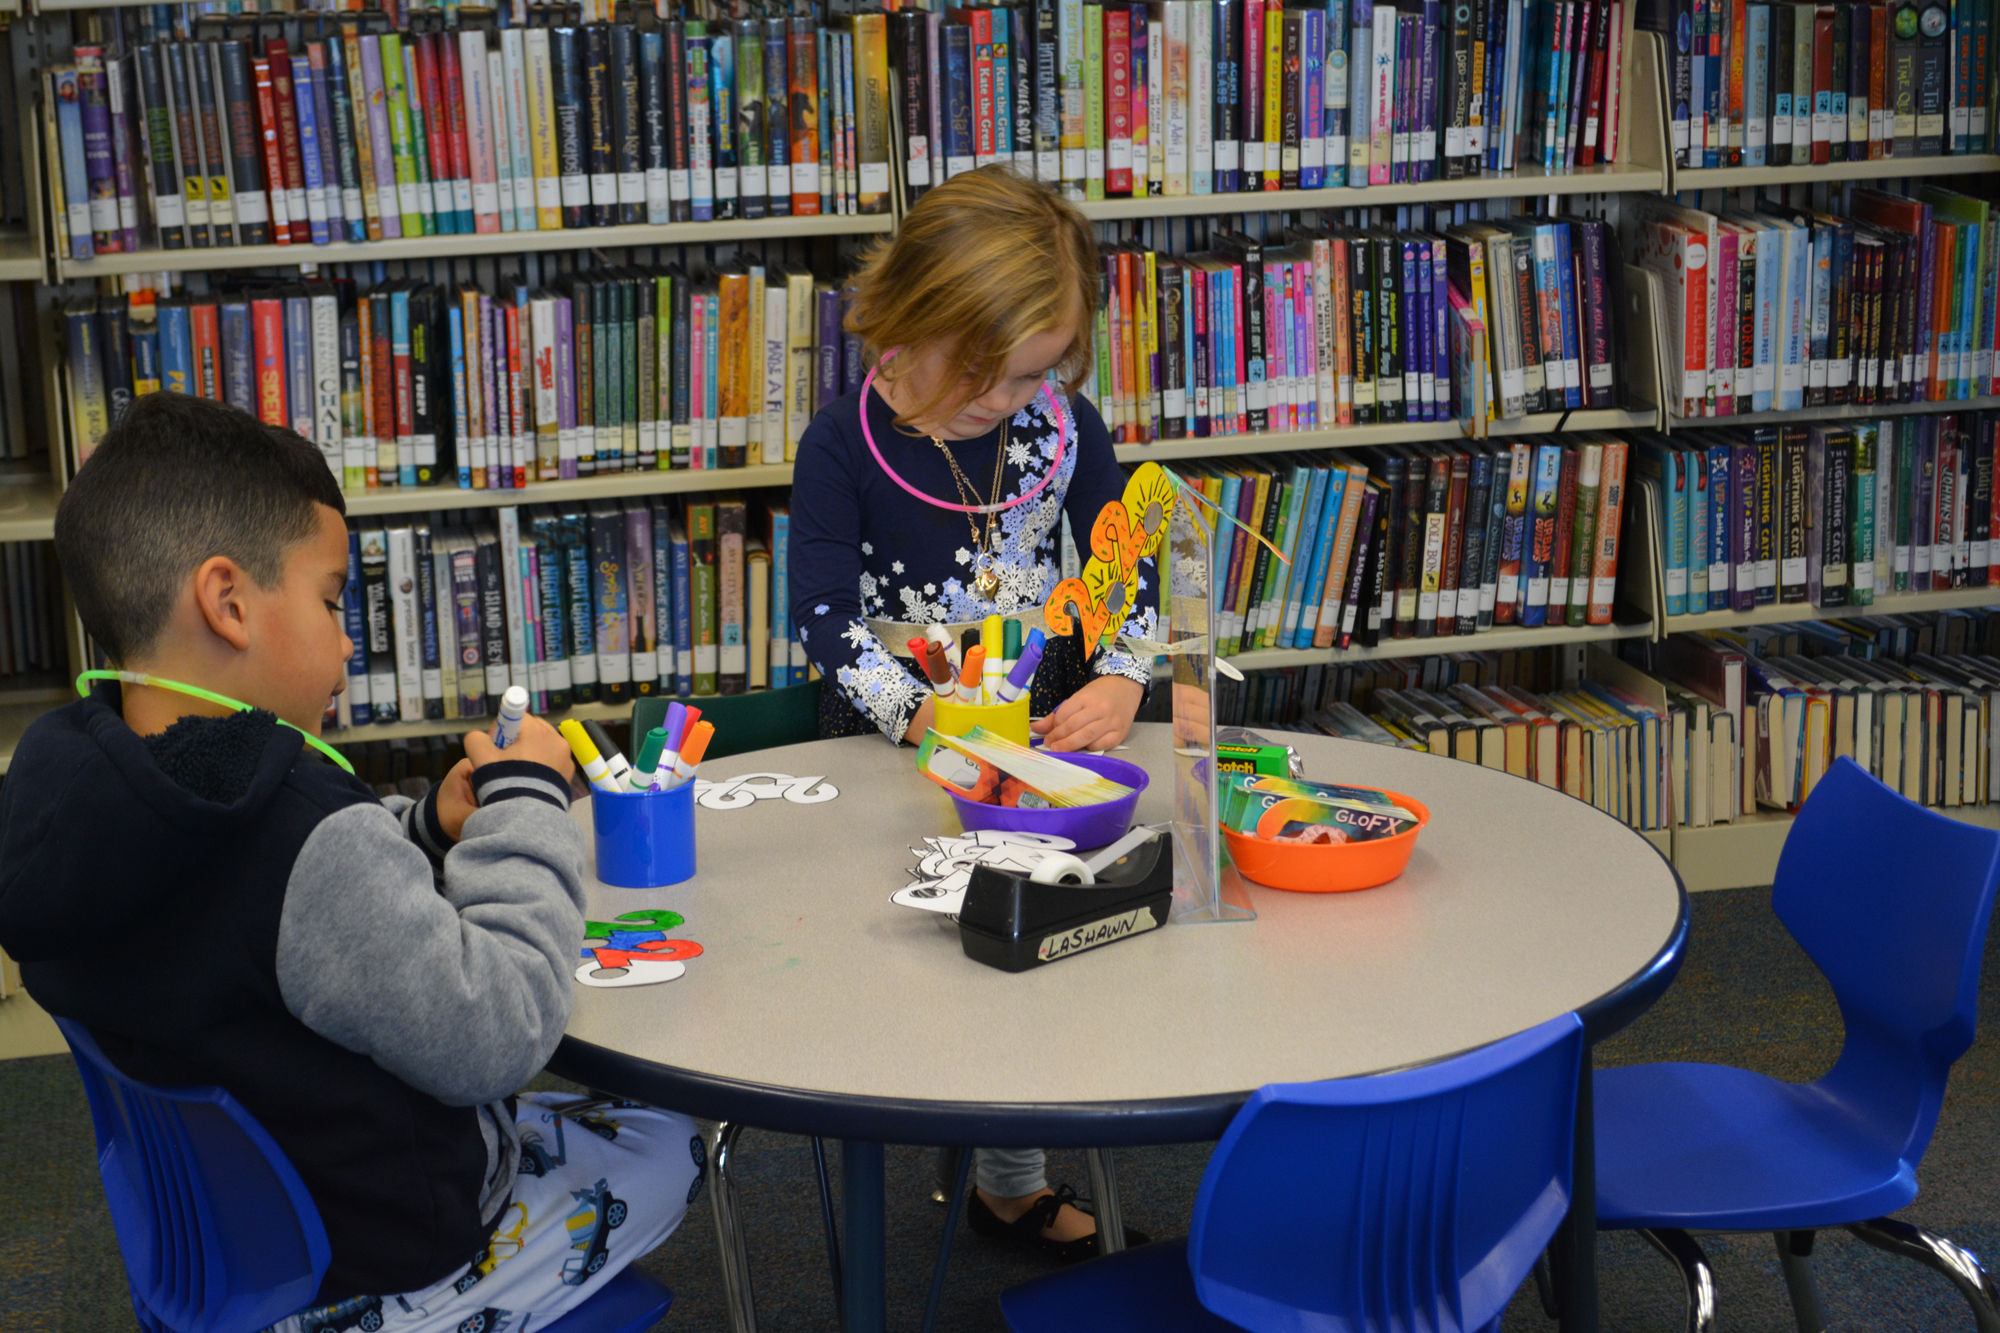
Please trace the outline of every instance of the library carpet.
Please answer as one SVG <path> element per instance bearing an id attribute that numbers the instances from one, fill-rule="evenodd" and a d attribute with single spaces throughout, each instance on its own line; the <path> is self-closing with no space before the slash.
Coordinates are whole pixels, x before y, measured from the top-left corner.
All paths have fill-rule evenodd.
<path id="1" fill-rule="evenodd" d="M 66 1056 L 0 1064 L 0 1328 L 12 1333 L 95 1333 L 134 1328 L 122 1268 L 94 1167 L 87 1111 L 77 1078 Z M 1811 1080 L 1832 1065 L 1842 1032 L 1830 990 L 1770 913 L 1768 889 L 1696 894 L 1689 959 L 1676 985 L 1653 1011 L 1598 1052 L 1603 1064 L 1674 1058 L 1730 1062 L 1792 1080 Z M 1905 1214 L 2000 1263 L 2000 933 L 1986 953 L 1979 1041 L 1957 1067 L 1921 1177 L 1923 1193 Z M 752 1246 L 760 1327 L 772 1333 L 836 1328 L 808 1146 L 805 1140 L 751 1131 L 739 1145 L 744 1205 Z M 1970 1330 L 1968 1310 L 1944 1278 L 1837 1234 L 1824 1235 L 1815 1260 L 1831 1326 L 1899 1330 Z M 889 1157 L 890 1327 L 916 1327 L 943 1214 L 928 1198 L 935 1163 L 931 1149 L 892 1149 Z M 1674 1271 L 1632 1234 L 1608 1234 L 1600 1245 L 1603 1325 L 1607 1333 L 1681 1329 L 1680 1290 Z M 1760 1235 L 1705 1240 L 1717 1268 L 1721 1322 L 1738 1333 L 1786 1333 L 1794 1327 L 1772 1240 Z M 1209 1145 L 1121 1151 L 1118 1163 L 1128 1221 L 1160 1236 L 1184 1232 Z M 645 1265 L 676 1290 L 676 1308 L 660 1329 L 704 1333 L 727 1328 L 706 1202 Z M 1036 1258 L 999 1251 L 960 1226 L 940 1329 L 998 1330 L 997 1291 L 1046 1270 Z M 1529 1285 L 1506 1314 L 1505 1333 L 1552 1331 Z M 1055 1151 L 1050 1158 L 1051 1180 L 1087 1181 L 1080 1154 Z"/>

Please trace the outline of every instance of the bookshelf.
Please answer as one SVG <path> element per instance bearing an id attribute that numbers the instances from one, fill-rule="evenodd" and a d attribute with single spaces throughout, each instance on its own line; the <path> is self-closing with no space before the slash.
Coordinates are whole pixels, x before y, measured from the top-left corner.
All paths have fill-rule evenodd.
<path id="1" fill-rule="evenodd" d="M 1314 663 L 1370 661 L 1464 651 L 1506 651 L 1631 638 L 1650 638 L 1656 634 L 1653 620 L 1630 620 L 1606 626 L 1551 626 L 1539 627 L 1499 626 L 1479 634 L 1429 638 L 1385 639 L 1376 646 L 1345 649 L 1260 649 L 1235 655 L 1227 659 L 1241 671 L 1303 666 Z"/>
<path id="2" fill-rule="evenodd" d="M 1815 607 L 1802 604 L 1773 604 L 1742 612 L 1730 610 L 1664 617 L 1661 623 L 1661 634 L 1757 625 L 1969 608 L 2000 604 L 2000 587 L 1989 586 L 1893 595 L 1881 598 L 1868 605 L 1836 607 Z"/>
<path id="3" fill-rule="evenodd" d="M 1620 153 L 1611 163 L 1563 172 L 1525 164 L 1514 172 L 1370 187 L 1096 200 L 1080 205 L 1088 220 L 1111 227 L 1172 219 L 1303 214 L 1533 197 L 1561 208 L 1604 207 L 1614 219 L 1621 200 L 1674 192 L 2000 174 L 2000 154 L 1890 159 L 1809 166 L 1703 169 L 1676 167 L 1667 137 L 1665 50 L 1656 35 L 1632 27 L 1636 7 L 1627 5 Z M 108 292 L 130 274 L 212 273 L 309 265 L 471 261 L 535 253 L 606 251 L 884 235 L 901 222 L 904 193 L 894 188 L 891 213 L 421 237 L 370 242 L 146 251 L 77 260 L 54 252 L 53 229 L 38 215 L 26 229 L 0 233 L 0 282 L 35 283 L 45 312 L 90 284 Z M 1668 618 L 1660 615 L 1663 558 L 1656 535 L 1628 523 L 1618 623 L 1607 626 L 1493 629 L 1478 635 L 1398 640 L 1351 650 L 1256 650 L 1232 659 L 1243 670 L 1556 646 L 1655 638 L 1684 630 L 2000 604 L 2000 587 L 1891 597 L 1864 608 L 1775 607 Z M 2000 408 L 2000 399 L 1830 408 L 1682 421 L 1656 410 L 1668 358 L 1654 290 L 1643 280 L 1629 283 L 1624 327 L 1629 406 L 1614 410 L 1553 412 L 1489 424 L 1492 438 L 1540 437 L 1558 432 L 1664 430 Z M 759 465 L 739 469 L 619 472 L 510 490 L 390 489 L 348 492 L 348 510 L 356 517 L 790 486 L 791 464 Z M 1121 463 L 1214 459 L 1456 440 L 1467 434 L 1465 423 L 1448 420 L 1118 444 Z M 1767 882 L 1790 817 L 1766 813 L 1715 828 L 1656 831 L 1643 835 L 1676 863 L 1691 889 Z M 0 541 L 47 540 L 63 482 L 59 457 L 52 476 L 0 487 Z M 0 772 L 32 717 L 70 695 L 66 681 L 25 678 L 0 687 Z M 67 60 L 68 11 L 119 8 L 75 0 L 39 0 L 30 61 Z M 419 720 L 328 733 L 337 744 L 461 733 L 479 720 Z M 30 195 L 46 196 L 45 139 L 37 119 L 25 118 Z M 626 715 L 629 705 L 589 704 L 564 715 L 608 721 Z M 41 391 L 54 409 L 67 399 L 54 359 Z M 1979 807 L 1963 816 L 2000 826 L 2000 810 Z M 72 632 L 71 656 L 81 659 L 81 632 Z M 29 79 L 23 101 L 37 100 Z"/>
<path id="4" fill-rule="evenodd" d="M 1698 891 L 1770 885 L 1794 816 L 1785 812 L 1761 810 L 1754 815 L 1740 816 L 1737 822 L 1698 828 L 1675 828 L 1671 832 L 1671 858 L 1687 890 Z M 2000 804 L 1943 808 L 1936 812 L 1984 828 L 2000 828 Z"/>
<path id="5" fill-rule="evenodd" d="M 1920 158 L 1890 158 L 1811 165 L 1768 167 L 1671 168 L 1667 190 L 1671 193 L 1747 187 L 1805 185 L 1832 182 L 2000 173 L 2000 154 L 1963 154 Z"/>
<path id="6" fill-rule="evenodd" d="M 1666 428 L 1669 434 L 1676 429 L 1701 429 L 1832 420 L 1843 421 L 1876 419 L 1908 415 L 1954 412 L 1973 412 L 2000 408 L 2000 396 L 1981 396 L 1965 399 L 1864 405 L 1838 404 L 1711 417 L 1689 418 L 1666 414 Z"/>
<path id="7" fill-rule="evenodd" d="M 468 258 L 549 252 L 719 244 L 749 240 L 776 240 L 829 236 L 865 236 L 891 232 L 897 220 L 893 214 L 829 215 L 650 225 L 591 227 L 559 230 L 419 237 L 348 243 L 236 246 L 110 254 L 81 260 L 54 256 L 58 280 L 66 281 L 164 271 L 186 273 L 311 264 L 365 263 Z"/>

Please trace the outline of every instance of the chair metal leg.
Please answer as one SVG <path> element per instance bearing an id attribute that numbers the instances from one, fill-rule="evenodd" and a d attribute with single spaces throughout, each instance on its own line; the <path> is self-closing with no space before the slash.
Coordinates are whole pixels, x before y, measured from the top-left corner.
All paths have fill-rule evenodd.
<path id="1" fill-rule="evenodd" d="M 972 1150 L 944 1147 L 937 1150 L 935 1184 L 930 1196 L 932 1203 L 945 1204 L 949 1199 L 954 1180 L 958 1174 L 961 1156 Z"/>
<path id="2" fill-rule="evenodd" d="M 971 1150 L 941 1150 L 940 1167 L 944 1162 L 943 1153 L 955 1153 L 954 1172 L 948 1197 L 942 1236 L 922 1325 L 922 1333 L 933 1333 L 940 1305 L 960 1212 L 964 1206 L 972 1160 Z"/>
<path id="3" fill-rule="evenodd" d="M 1781 1265 L 1793 1306 L 1796 1325 L 1800 1333 L 1826 1333 L 1827 1320 L 1817 1289 L 1811 1258 L 1815 1232 L 1808 1231 L 1780 1231 L 1774 1233 Z"/>
<path id="4" fill-rule="evenodd" d="M 1091 1186 L 1100 1255 L 1116 1253 L 1125 1249 L 1125 1233 L 1112 1153 L 1108 1148 L 1087 1149 L 1085 1155 Z"/>
<path id="5" fill-rule="evenodd" d="M 837 1315 L 837 1322 L 844 1318 L 842 1263 L 838 1227 L 833 1205 L 824 1139 L 814 1135 L 811 1140 L 828 1258 L 834 1305 Z"/>
<path id="6" fill-rule="evenodd" d="M 735 1144 L 745 1126 L 736 1122 L 721 1122 L 716 1125 L 710 1144 L 711 1181 L 710 1198 L 715 1227 L 730 1333 L 756 1333 L 757 1324 L 747 1242 L 741 1226 L 733 1169 Z"/>
<path id="7" fill-rule="evenodd" d="M 1861 1240 L 1880 1249 L 1925 1264 L 1949 1278 L 1971 1306 L 1979 1333 L 2000 1333 L 2000 1292 L 1976 1255 L 1944 1237 L 1893 1217 L 1884 1217 L 1848 1226 L 1847 1230 Z"/>
<path id="8" fill-rule="evenodd" d="M 1686 1333 L 1712 1333 L 1715 1326 L 1715 1287 L 1713 1271 L 1702 1249 L 1690 1233 L 1677 1229 L 1640 1229 L 1639 1234 L 1677 1266 L 1683 1278 L 1686 1295 Z"/>
<path id="9" fill-rule="evenodd" d="M 1553 1284 L 1548 1254 L 1546 1250 L 1537 1259 L 1533 1269 L 1533 1276 L 1539 1300 L 1546 1318 L 1553 1320 L 1559 1319 L 1560 1313 Z"/>

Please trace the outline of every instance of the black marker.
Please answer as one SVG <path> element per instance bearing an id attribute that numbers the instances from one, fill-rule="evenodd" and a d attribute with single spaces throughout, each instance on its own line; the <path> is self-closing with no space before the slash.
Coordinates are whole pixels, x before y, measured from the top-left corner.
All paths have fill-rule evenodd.
<path id="1" fill-rule="evenodd" d="M 630 763 L 611 739 L 605 728 L 595 720 L 585 720 L 581 724 L 609 768 L 609 778 L 619 791 L 629 790 Z"/>

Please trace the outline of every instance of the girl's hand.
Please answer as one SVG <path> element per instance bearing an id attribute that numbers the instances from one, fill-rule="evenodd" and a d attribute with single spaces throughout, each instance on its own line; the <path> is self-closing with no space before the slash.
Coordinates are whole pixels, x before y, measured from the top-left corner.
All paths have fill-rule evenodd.
<path id="1" fill-rule="evenodd" d="M 1060 751 L 1107 750 L 1123 742 L 1129 732 L 1138 707 L 1144 696 L 1144 688 L 1137 682 L 1123 676 L 1109 675 L 1094 678 L 1058 707 L 1053 714 L 1031 724 L 1031 730 L 1042 736 L 1047 749 Z"/>

